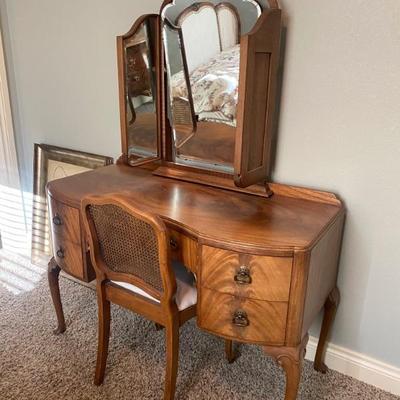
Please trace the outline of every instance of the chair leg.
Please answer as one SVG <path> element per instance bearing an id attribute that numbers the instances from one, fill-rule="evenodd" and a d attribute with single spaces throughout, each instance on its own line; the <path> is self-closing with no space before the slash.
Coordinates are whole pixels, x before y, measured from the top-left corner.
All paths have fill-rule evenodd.
<path id="1" fill-rule="evenodd" d="M 173 400 L 175 395 L 177 373 L 178 369 L 179 345 L 179 321 L 175 318 L 167 324 L 166 329 L 166 368 L 165 385 L 164 400 Z"/>
<path id="2" fill-rule="evenodd" d="M 164 326 L 158 323 L 155 323 L 155 327 L 156 331 L 160 331 L 160 330 L 164 329 Z"/>
<path id="3" fill-rule="evenodd" d="M 236 352 L 235 354 L 234 344 L 232 340 L 225 339 L 225 353 L 228 363 L 232 363 L 236 360 L 237 356 Z"/>
<path id="4" fill-rule="evenodd" d="M 110 303 L 105 297 L 104 288 L 98 286 L 98 344 L 97 361 L 94 381 L 95 385 L 101 385 L 104 379 L 105 370 L 108 352 L 110 329 Z"/>

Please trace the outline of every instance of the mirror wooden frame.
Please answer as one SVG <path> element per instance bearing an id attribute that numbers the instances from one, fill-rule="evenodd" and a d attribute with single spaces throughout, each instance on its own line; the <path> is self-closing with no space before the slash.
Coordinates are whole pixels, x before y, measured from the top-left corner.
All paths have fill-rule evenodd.
<path id="1" fill-rule="evenodd" d="M 118 72 L 119 94 L 120 124 L 122 154 L 118 161 L 133 166 L 139 166 L 143 164 L 160 160 L 162 136 L 162 132 L 160 112 L 161 105 L 160 92 L 160 41 L 160 34 L 159 30 L 160 26 L 160 18 L 158 14 L 146 14 L 137 19 L 129 31 L 125 34 L 117 37 L 117 56 Z M 144 22 L 153 20 L 155 27 L 154 47 L 155 51 L 154 67 L 156 72 L 156 80 L 155 84 L 156 90 L 155 98 L 156 108 L 157 130 L 157 147 L 156 156 L 141 158 L 137 156 L 129 155 L 128 133 L 126 119 L 127 108 L 126 99 L 126 84 L 125 61 L 124 43 L 135 35 L 141 28 Z"/>
<path id="2" fill-rule="evenodd" d="M 271 149 L 275 126 L 276 113 L 278 72 L 280 56 L 281 12 L 276 0 L 270 0 L 270 8 L 264 8 L 261 15 L 252 30 L 240 38 L 240 62 L 239 93 L 233 174 L 215 171 L 174 163 L 172 129 L 168 120 L 167 95 L 167 82 L 164 72 L 165 58 L 163 44 L 161 37 L 161 14 L 164 8 L 171 4 L 174 0 L 164 0 L 159 14 L 149 14 L 140 18 L 126 35 L 117 38 L 120 91 L 122 155 L 119 162 L 135 166 L 155 162 L 154 174 L 238 191 L 242 191 L 266 197 L 273 195 L 268 183 L 271 166 Z M 157 18 L 157 36 L 155 45 L 157 49 L 156 65 L 157 73 L 157 94 L 158 156 L 151 159 L 128 160 L 127 138 L 125 123 L 126 106 L 124 92 L 123 38 L 133 35 L 143 21 L 148 17 Z"/>

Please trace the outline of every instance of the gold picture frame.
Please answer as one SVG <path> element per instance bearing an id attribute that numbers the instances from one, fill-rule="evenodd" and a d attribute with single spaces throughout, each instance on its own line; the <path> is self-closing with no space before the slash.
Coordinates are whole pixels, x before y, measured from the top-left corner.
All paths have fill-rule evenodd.
<path id="1" fill-rule="evenodd" d="M 50 226 L 49 222 L 46 189 L 47 183 L 53 180 L 92 170 L 96 168 L 113 164 L 113 158 L 59 147 L 46 144 L 39 144 L 35 143 L 34 148 L 33 191 L 32 220 L 31 259 L 32 263 L 41 263 L 48 261 L 48 257 L 52 255 L 51 244 Z"/>

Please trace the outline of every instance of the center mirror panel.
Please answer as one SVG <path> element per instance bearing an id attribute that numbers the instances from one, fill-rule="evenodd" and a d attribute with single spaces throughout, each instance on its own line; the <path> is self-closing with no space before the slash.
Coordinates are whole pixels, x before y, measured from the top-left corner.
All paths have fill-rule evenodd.
<path id="1" fill-rule="evenodd" d="M 240 39 L 242 35 L 248 33 L 256 23 L 262 11 L 258 3 L 252 0 L 238 0 L 191 3 L 186 0 L 176 0 L 164 7 L 161 14 L 163 38 L 167 77 L 168 118 L 173 131 L 173 147 L 174 161 L 180 164 L 191 165 L 202 168 L 232 173 L 235 149 L 236 115 L 238 101 L 240 54 Z"/>

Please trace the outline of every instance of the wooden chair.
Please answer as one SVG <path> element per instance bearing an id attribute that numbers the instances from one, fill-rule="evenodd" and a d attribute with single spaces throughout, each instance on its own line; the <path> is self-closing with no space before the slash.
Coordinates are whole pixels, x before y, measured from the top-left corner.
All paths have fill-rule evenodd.
<path id="1" fill-rule="evenodd" d="M 115 303 L 139 314 L 166 328 L 166 370 L 164 399 L 169 400 L 174 398 L 178 365 L 179 327 L 185 322 L 196 315 L 197 292 L 192 274 L 188 272 L 181 263 L 170 263 L 169 236 L 165 225 L 159 217 L 132 205 L 116 195 L 107 197 L 88 197 L 82 201 L 82 213 L 86 232 L 89 240 L 91 259 L 96 272 L 99 322 L 97 363 L 94 382 L 97 386 L 103 382 L 107 358 L 110 328 L 110 303 Z"/>

